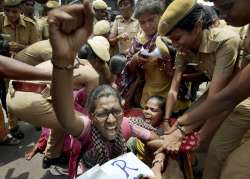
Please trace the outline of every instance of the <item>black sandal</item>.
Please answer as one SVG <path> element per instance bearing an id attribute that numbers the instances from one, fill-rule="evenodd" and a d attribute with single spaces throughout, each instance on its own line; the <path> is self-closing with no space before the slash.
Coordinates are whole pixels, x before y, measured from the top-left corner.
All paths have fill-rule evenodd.
<path id="1" fill-rule="evenodd" d="M 17 145 L 20 144 L 20 140 L 18 140 L 18 139 L 14 137 L 9 134 L 8 134 L 4 140 L 2 141 L 0 141 L 0 145 L 11 145 L 9 146 L 13 145 Z"/>

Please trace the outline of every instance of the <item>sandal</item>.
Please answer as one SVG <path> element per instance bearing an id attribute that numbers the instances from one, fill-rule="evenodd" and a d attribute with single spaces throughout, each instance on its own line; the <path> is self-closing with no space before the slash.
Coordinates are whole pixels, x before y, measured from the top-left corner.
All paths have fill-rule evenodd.
<path id="1" fill-rule="evenodd" d="M 10 130 L 10 134 L 14 137 L 18 139 L 23 139 L 24 137 L 24 133 L 20 130 L 18 126 L 16 127 L 15 128 Z"/>
<path id="2" fill-rule="evenodd" d="M 8 134 L 4 140 L 0 141 L 0 145 L 16 145 L 20 144 L 20 140 L 17 139 L 9 134 Z"/>

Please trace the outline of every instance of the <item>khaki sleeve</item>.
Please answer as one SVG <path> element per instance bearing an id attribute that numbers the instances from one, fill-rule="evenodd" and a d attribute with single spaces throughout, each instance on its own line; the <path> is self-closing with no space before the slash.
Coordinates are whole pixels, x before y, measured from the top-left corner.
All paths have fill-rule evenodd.
<path id="1" fill-rule="evenodd" d="M 91 89 L 96 86 L 98 85 L 99 81 L 99 75 L 95 70 L 90 64 L 85 64 L 84 66 L 80 65 L 80 67 L 78 69 L 74 70 L 73 79 L 73 88 L 76 89 L 82 89 L 80 88 L 84 87 L 88 89 Z"/>
<path id="2" fill-rule="evenodd" d="M 187 56 L 185 56 L 181 54 L 178 52 L 177 51 L 175 62 L 175 68 L 180 70 L 183 71 L 185 70 L 186 66 L 187 62 L 188 64 Z"/>
<path id="3" fill-rule="evenodd" d="M 222 74 L 227 74 L 231 75 L 233 72 L 237 58 L 238 54 L 238 51 L 240 43 L 240 38 L 235 36 L 236 37 L 233 37 L 224 42 L 219 49 L 216 54 L 216 64 L 214 69 L 213 76 L 215 75 Z"/>
<path id="4" fill-rule="evenodd" d="M 15 56 L 14 58 L 20 61 L 33 66 L 38 64 L 36 60 L 32 54 L 29 54 L 26 52 L 27 48 L 23 49 L 23 50 L 18 52 Z"/>
<path id="5" fill-rule="evenodd" d="M 116 18 L 113 24 L 110 32 L 110 36 L 115 37 L 118 35 L 118 21 Z"/>

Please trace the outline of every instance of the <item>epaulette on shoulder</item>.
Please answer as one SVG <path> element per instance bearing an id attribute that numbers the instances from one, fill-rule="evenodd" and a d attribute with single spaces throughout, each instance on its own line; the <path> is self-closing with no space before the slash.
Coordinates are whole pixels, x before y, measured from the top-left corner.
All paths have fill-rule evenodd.
<path id="1" fill-rule="evenodd" d="M 28 17 L 24 16 L 23 15 L 23 20 L 27 22 L 29 22 L 35 25 L 37 23 L 32 19 Z"/>

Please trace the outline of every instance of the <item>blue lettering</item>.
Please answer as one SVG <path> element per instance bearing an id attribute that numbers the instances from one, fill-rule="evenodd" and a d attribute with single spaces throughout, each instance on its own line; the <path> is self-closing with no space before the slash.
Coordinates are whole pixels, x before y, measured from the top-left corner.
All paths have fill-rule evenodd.
<path id="1" fill-rule="evenodd" d="M 117 160 L 113 162 L 112 165 L 115 166 L 115 165 L 119 167 L 125 174 L 128 179 L 129 175 L 129 174 L 126 170 L 126 168 L 131 170 L 138 171 L 138 168 L 133 168 L 127 167 L 127 165 L 125 161 L 123 160 Z"/>

